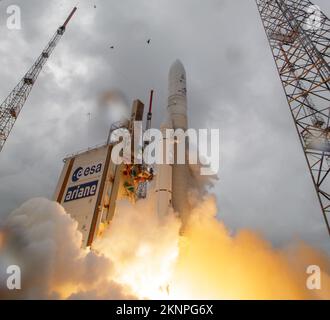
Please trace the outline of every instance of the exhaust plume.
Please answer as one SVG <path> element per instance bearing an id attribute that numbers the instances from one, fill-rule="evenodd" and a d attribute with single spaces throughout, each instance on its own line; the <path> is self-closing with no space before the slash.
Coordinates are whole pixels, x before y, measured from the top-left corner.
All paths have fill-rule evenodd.
<path id="1" fill-rule="evenodd" d="M 271 244 L 252 231 L 244 230 L 232 236 L 221 221 L 216 218 L 217 210 L 215 198 L 209 195 L 198 201 L 192 201 L 193 208 L 184 234 L 180 235 L 180 222 L 175 213 L 171 212 L 166 218 L 160 219 L 155 213 L 153 198 L 141 201 L 133 205 L 126 201 L 120 201 L 114 220 L 101 237 L 94 244 L 93 251 L 80 249 L 81 235 L 77 230 L 77 223 L 56 203 L 43 199 L 34 199 L 27 202 L 8 216 L 1 232 L 0 270 L 1 278 L 0 296 L 7 299 L 18 298 L 30 299 L 34 298 L 51 299 L 168 299 L 330 299 L 330 264 L 329 257 L 303 243 L 297 243 L 281 250 L 272 248 Z M 19 265 L 22 271 L 22 291 L 9 291 L 5 286 L 5 270 L 10 264 Z M 318 265 L 321 269 L 321 290 L 308 290 L 306 283 L 309 276 L 306 272 L 309 265 Z"/>

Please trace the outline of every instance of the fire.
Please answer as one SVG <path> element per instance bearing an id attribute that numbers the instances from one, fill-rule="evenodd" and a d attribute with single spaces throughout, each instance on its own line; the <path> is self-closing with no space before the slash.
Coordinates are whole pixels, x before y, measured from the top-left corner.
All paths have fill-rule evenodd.
<path id="1" fill-rule="evenodd" d="M 161 219 L 155 213 L 153 199 L 139 201 L 133 205 L 126 201 L 119 201 L 117 214 L 111 224 L 98 239 L 91 250 L 84 250 L 80 247 L 82 236 L 77 230 L 77 224 L 64 210 L 59 204 L 43 199 L 33 199 L 24 204 L 10 215 L 5 227 L 10 236 L 1 253 L 0 272 L 6 268 L 7 263 L 20 265 L 24 276 L 23 288 L 14 296 L 0 285 L 0 297 L 10 298 L 77 299 L 160 299 L 165 300 L 180 299 L 330 299 L 330 261 L 328 256 L 303 244 L 299 244 L 285 250 L 274 249 L 269 243 L 252 231 L 244 230 L 233 236 L 217 217 L 216 200 L 209 196 L 195 205 L 183 235 L 180 235 L 181 222 L 173 212 Z M 309 276 L 305 270 L 311 265 L 318 265 L 322 271 L 321 290 L 308 290 L 306 284 Z"/>
<path id="2" fill-rule="evenodd" d="M 100 253 L 105 255 L 110 261 L 115 261 L 114 272 L 114 279 L 119 283 L 129 286 L 134 294 L 142 299 L 161 299 L 168 298 L 168 283 L 174 271 L 174 266 L 179 254 L 179 236 L 180 222 L 173 214 L 161 221 L 154 213 L 152 201 L 143 200 L 133 205 L 125 201 L 119 202 L 119 209 L 117 214 L 109 229 L 104 232 L 103 237 L 98 239 L 94 244 L 93 249 Z"/>
<path id="3" fill-rule="evenodd" d="M 192 210 L 190 221 L 183 236 L 179 235 L 180 223 L 173 213 L 164 220 L 160 221 L 153 213 L 153 206 L 146 201 L 132 206 L 123 203 L 119 205 L 119 212 L 118 217 L 105 235 L 96 245 L 99 251 L 115 262 L 115 280 L 130 287 L 133 293 L 140 298 L 155 299 L 304 299 L 315 298 L 314 293 L 308 290 L 306 286 L 307 275 L 305 271 L 308 264 L 302 264 L 297 268 L 291 264 L 286 254 L 282 251 L 273 249 L 270 244 L 251 231 L 242 231 L 234 237 L 230 236 L 229 232 L 224 225 L 216 217 L 217 211 L 216 202 L 213 197 L 208 197 Z M 328 264 L 324 264 L 324 289 L 317 293 L 324 298 L 330 298 L 330 284 L 328 276 L 330 268 L 329 260 L 313 249 L 315 256 L 309 263 L 326 259 Z M 294 253 L 296 262 L 303 258 L 311 249 L 306 247 L 300 252 L 290 252 L 290 256 Z"/>

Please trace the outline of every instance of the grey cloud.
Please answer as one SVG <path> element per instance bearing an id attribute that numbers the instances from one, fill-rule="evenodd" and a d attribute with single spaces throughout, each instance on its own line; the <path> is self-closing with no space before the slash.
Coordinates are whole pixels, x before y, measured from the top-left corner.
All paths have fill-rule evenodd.
<path id="1" fill-rule="evenodd" d="M 190 126 L 198 128 L 221 128 L 222 156 L 220 179 L 215 188 L 220 210 L 219 216 L 233 230 L 244 227 L 256 229 L 278 246 L 297 236 L 321 248 L 327 249 L 329 240 L 293 125 L 254 0 L 224 1 L 170 0 L 144 1 L 81 1 L 80 9 L 40 77 L 0 157 L 0 214 L 4 216 L 26 200 L 36 196 L 51 197 L 62 165 L 61 159 L 67 154 L 102 142 L 106 139 L 109 123 L 99 120 L 97 103 L 102 91 L 120 88 L 131 102 L 135 97 L 147 102 L 150 88 L 155 88 L 155 125 L 159 125 L 165 116 L 167 93 L 167 72 L 172 61 L 179 58 L 184 62 L 188 77 Z M 6 30 L 4 9 L 13 1 L 2 0 L 0 4 L 0 31 L 1 35 L 0 62 L 1 69 L 0 96 L 5 97 L 32 63 L 76 1 L 15 0 L 22 10 L 23 29 L 19 31 Z M 330 16 L 330 3 L 325 0 L 318 2 L 326 13 Z M 152 39 L 151 46 L 145 45 L 148 38 Z M 90 111 L 92 120 L 87 119 Z"/>

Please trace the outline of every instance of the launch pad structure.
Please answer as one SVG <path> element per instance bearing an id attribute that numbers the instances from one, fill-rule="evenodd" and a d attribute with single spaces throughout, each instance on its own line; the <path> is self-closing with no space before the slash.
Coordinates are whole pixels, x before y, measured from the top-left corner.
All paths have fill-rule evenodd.
<path id="1" fill-rule="evenodd" d="M 144 132 L 136 132 L 136 123 L 142 123 L 144 114 L 144 104 L 137 99 L 133 104 L 130 120 L 112 125 L 107 142 L 105 145 L 67 157 L 54 196 L 54 200 L 61 204 L 72 218 L 78 222 L 78 230 L 83 234 L 83 247 L 91 247 L 94 241 L 112 221 L 116 213 L 117 201 L 123 199 L 127 199 L 134 203 L 138 200 L 146 198 L 149 184 L 155 178 L 155 182 L 152 187 L 156 202 L 155 206 L 157 215 L 164 218 L 172 208 L 179 216 L 184 227 L 187 217 L 188 164 L 176 164 L 176 156 L 177 148 L 174 148 L 174 163 L 170 164 L 165 162 L 156 165 L 157 174 L 154 176 L 153 168 L 138 159 L 139 150 L 135 150 Z M 188 130 L 186 73 L 182 63 L 178 59 L 169 70 L 169 90 L 167 111 L 168 115 L 167 122 L 162 125 L 163 133 L 161 144 L 165 149 L 164 155 L 166 158 L 166 144 L 162 141 L 167 139 L 164 131 L 166 128 Z M 112 133 L 122 129 L 130 132 L 131 147 L 131 159 L 127 163 L 115 164 L 112 155 L 113 150 L 119 141 L 111 139 Z M 151 91 L 149 110 L 147 117 L 146 131 L 151 128 L 153 91 Z M 142 154 L 148 144 L 145 143 L 142 147 Z"/>
<path id="2" fill-rule="evenodd" d="M 78 229 L 82 234 L 83 238 L 82 241 L 84 247 L 90 247 L 95 239 L 100 235 L 106 226 L 110 224 L 114 216 L 116 208 L 116 201 L 127 198 L 134 202 L 138 194 L 138 184 L 144 182 L 140 178 L 138 170 L 144 170 L 138 166 L 122 164 L 117 165 L 113 162 L 111 156 L 114 145 L 109 138 L 106 144 L 69 156 L 64 161 L 64 165 L 54 196 L 54 200 L 61 204 L 72 218 L 78 222 Z M 144 104 L 137 99 L 133 104 L 131 117 L 129 121 L 115 124 L 110 131 L 110 137 L 111 131 L 124 129 L 129 131 L 134 140 L 134 135 L 133 126 L 134 122 L 143 120 Z M 138 175 L 130 174 L 134 167 Z"/>
<path id="3" fill-rule="evenodd" d="M 330 236 L 330 126 L 330 21 L 320 9 L 308 0 L 256 0 L 260 14 L 278 71 L 294 122 L 304 153 L 322 211 L 327 230 Z"/>

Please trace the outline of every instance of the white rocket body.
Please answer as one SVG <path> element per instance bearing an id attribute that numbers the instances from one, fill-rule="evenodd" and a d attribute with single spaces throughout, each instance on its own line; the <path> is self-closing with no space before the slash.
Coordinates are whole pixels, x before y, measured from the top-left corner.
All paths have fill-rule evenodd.
<path id="1" fill-rule="evenodd" d="M 188 126 L 187 115 L 187 96 L 186 77 L 186 73 L 183 64 L 178 60 L 173 63 L 170 69 L 169 75 L 168 110 L 169 116 L 172 123 L 173 129 L 180 129 L 187 130 Z"/>
<path id="2" fill-rule="evenodd" d="M 170 69 L 169 76 L 169 83 L 168 112 L 170 121 L 174 130 L 181 129 L 185 131 L 188 129 L 187 108 L 187 97 L 186 74 L 183 64 L 178 60 L 173 63 Z M 176 147 L 175 145 L 174 158 L 174 163 L 172 173 L 172 201 L 174 210 L 179 214 L 182 220 L 183 224 L 186 222 L 189 212 L 187 195 L 188 185 L 188 164 L 177 164 Z"/>
<path id="3" fill-rule="evenodd" d="M 156 203 L 158 215 L 162 217 L 167 215 L 171 207 L 179 214 L 184 226 L 189 213 L 187 197 L 188 183 L 187 181 L 189 172 L 187 164 L 177 164 L 176 147 L 174 144 L 174 154 L 170 155 L 166 158 L 166 152 L 169 152 L 165 146 L 173 144 L 173 140 L 167 142 L 166 129 L 181 129 L 186 131 L 188 127 L 187 112 L 187 100 L 186 77 L 186 73 L 182 63 L 178 60 L 170 67 L 169 78 L 169 86 L 168 105 L 167 109 L 168 113 L 168 124 L 162 127 L 164 155 L 164 164 L 157 165 L 156 188 Z M 174 159 L 174 165 L 166 164 L 166 159 Z M 169 135 L 168 139 L 172 139 Z"/>

